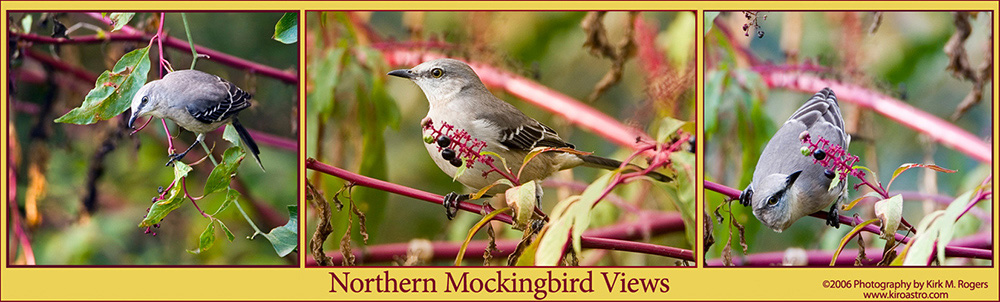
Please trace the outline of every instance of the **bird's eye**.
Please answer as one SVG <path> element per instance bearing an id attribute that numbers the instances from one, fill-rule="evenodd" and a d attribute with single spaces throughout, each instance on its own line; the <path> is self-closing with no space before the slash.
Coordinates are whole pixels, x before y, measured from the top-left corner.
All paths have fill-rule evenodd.
<path id="1" fill-rule="evenodd" d="M 435 68 L 431 70 L 431 75 L 435 78 L 439 78 L 443 76 L 444 72 L 441 68 Z"/>
<path id="2" fill-rule="evenodd" d="M 769 205 L 773 205 L 777 203 L 778 201 L 778 197 L 777 195 L 773 195 L 768 198 L 767 203 Z"/>
<path id="3" fill-rule="evenodd" d="M 142 102 L 143 104 L 148 102 L 148 96 L 143 96 L 141 100 L 141 104 Z"/>

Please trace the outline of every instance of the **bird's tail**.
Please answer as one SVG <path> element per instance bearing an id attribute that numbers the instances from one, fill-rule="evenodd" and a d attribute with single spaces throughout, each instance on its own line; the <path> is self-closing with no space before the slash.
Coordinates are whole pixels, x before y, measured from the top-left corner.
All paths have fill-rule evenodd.
<path id="1" fill-rule="evenodd" d="M 623 162 L 617 160 L 591 155 L 578 155 L 583 161 L 586 166 L 612 170 L 619 168 Z M 645 175 L 661 182 L 667 182 L 672 181 L 672 178 L 657 172 L 651 171 Z M 642 169 L 642 168 L 632 164 L 627 165 Z"/>
<path id="2" fill-rule="evenodd" d="M 232 125 L 247 148 L 253 156 L 258 164 L 262 170 L 266 171 L 263 166 L 259 158 L 259 149 L 257 145 L 246 129 L 242 126 L 237 117 L 234 116 L 232 120 Z"/>

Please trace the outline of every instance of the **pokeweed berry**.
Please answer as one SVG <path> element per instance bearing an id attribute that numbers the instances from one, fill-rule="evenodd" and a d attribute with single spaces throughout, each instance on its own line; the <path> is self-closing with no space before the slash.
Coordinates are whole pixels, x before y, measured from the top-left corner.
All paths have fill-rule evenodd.
<path id="1" fill-rule="evenodd" d="M 446 148 L 441 151 L 442 158 L 446 160 L 450 161 L 456 158 L 456 153 L 453 149 L 447 148 Z"/>
<path id="2" fill-rule="evenodd" d="M 457 158 L 453 158 L 450 160 L 449 161 L 452 165 L 456 167 L 460 167 L 463 163 L 463 161 L 459 158 L 455 157 Z"/>
<path id="3" fill-rule="evenodd" d="M 813 157 L 817 160 L 822 160 L 826 157 L 826 153 L 822 150 L 817 150 L 813 153 Z"/>
<path id="4" fill-rule="evenodd" d="M 447 148 L 451 144 L 451 140 L 448 136 L 444 135 L 442 135 L 437 138 L 437 145 L 443 148 Z"/>

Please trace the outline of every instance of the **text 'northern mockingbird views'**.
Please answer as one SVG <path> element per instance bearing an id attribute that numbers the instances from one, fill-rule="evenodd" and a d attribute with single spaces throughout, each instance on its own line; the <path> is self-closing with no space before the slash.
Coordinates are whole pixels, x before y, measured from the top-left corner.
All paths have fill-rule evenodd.
<path id="1" fill-rule="evenodd" d="M 537 147 L 576 148 L 561 138 L 554 130 L 526 115 L 510 104 L 497 98 L 487 89 L 473 69 L 465 63 L 454 59 L 437 59 L 420 64 L 412 68 L 390 71 L 389 75 L 410 79 L 420 87 L 429 102 L 429 110 L 421 125 L 431 123 L 438 125 L 446 124 L 465 131 L 472 138 L 486 143 L 482 151 L 493 152 L 501 156 L 517 170 L 527 154 Z M 519 180 L 523 183 L 533 180 L 542 180 L 557 171 L 583 165 L 614 170 L 621 165 L 621 161 L 590 155 L 582 155 L 564 152 L 545 152 L 532 159 L 523 169 Z M 456 179 L 464 185 L 477 190 L 492 184 L 503 176 L 496 173 L 483 174 L 491 168 L 480 164 L 471 167 Z M 454 153 L 442 152 L 436 142 L 427 142 L 425 146 L 437 166 L 452 178 L 458 170 L 454 162 Z M 452 193 L 446 199 L 445 205 L 466 199 L 468 195 L 459 195 Z M 647 175 L 662 182 L 670 179 L 666 176 L 652 171 Z M 504 187 L 496 186 L 489 190 L 489 194 L 503 193 Z M 425 127 L 423 135 L 430 135 L 432 131 Z"/>
<path id="2" fill-rule="evenodd" d="M 805 156 L 801 152 L 802 142 L 801 137 L 804 132 L 813 137 L 823 138 L 846 151 L 850 141 L 850 136 L 844 132 L 844 122 L 840 112 L 836 97 L 832 90 L 825 88 L 813 96 L 795 112 L 789 118 L 772 137 L 765 147 L 755 168 L 750 185 L 741 193 L 740 200 L 741 204 L 752 207 L 753 214 L 764 224 L 776 232 L 781 232 L 801 217 L 817 212 L 832 204 L 827 221 L 832 226 L 839 226 L 836 209 L 838 200 L 845 192 L 847 180 L 843 179 L 833 188 L 829 188 L 835 175 L 821 165 L 815 163 L 813 157 Z"/>
<path id="3" fill-rule="evenodd" d="M 217 76 L 196 70 L 178 70 L 167 74 L 162 79 L 149 82 L 139 89 L 133 98 L 131 108 L 132 114 L 127 125 L 132 128 L 137 118 L 150 115 L 154 118 L 168 118 L 181 127 L 198 134 L 195 142 L 183 152 L 179 154 L 171 154 L 167 166 L 184 157 L 193 147 L 203 140 L 206 133 L 226 124 L 231 124 L 262 170 L 264 169 L 260 161 L 258 147 L 248 132 L 240 123 L 236 114 L 250 106 L 250 95 L 235 85 Z"/>

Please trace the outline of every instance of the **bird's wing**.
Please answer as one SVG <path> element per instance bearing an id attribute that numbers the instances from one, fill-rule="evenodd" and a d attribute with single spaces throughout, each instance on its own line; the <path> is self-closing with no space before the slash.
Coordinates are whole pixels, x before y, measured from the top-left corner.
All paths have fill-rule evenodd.
<path id="1" fill-rule="evenodd" d="M 476 119 L 481 120 L 496 127 L 498 131 L 497 141 L 505 147 L 511 150 L 531 150 L 537 147 L 552 147 L 559 148 L 564 147 L 575 148 L 575 146 L 565 141 L 551 128 L 529 117 L 513 106 L 501 100 L 493 98 L 490 102 L 486 102 L 484 106 L 493 106 L 487 110 L 480 109 Z"/>
<path id="2" fill-rule="evenodd" d="M 207 92 L 195 94 L 205 96 L 194 100 L 188 103 L 185 109 L 196 119 L 205 123 L 210 123 L 219 122 L 225 120 L 251 105 L 249 101 L 251 95 L 238 87 L 234 84 L 216 76 L 212 83 L 206 83 L 203 85 L 198 85 L 190 89 L 202 89 Z"/>

